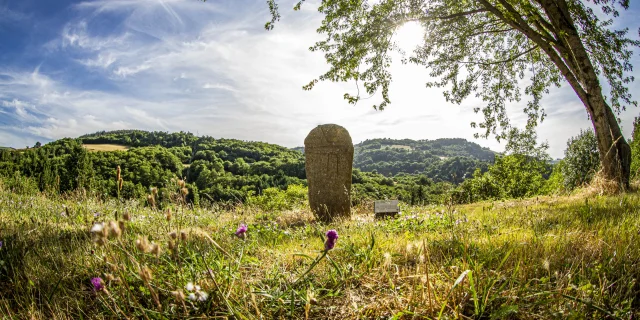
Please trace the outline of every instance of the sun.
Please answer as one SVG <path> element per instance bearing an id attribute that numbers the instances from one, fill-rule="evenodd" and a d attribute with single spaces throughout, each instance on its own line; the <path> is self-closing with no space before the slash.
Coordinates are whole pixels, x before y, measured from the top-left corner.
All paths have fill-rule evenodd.
<path id="1" fill-rule="evenodd" d="M 422 44 L 425 32 L 424 28 L 420 24 L 419 22 L 414 21 L 410 21 L 397 28 L 396 33 L 394 36 L 394 40 L 399 47 L 399 48 L 408 53 L 412 52 L 418 45 Z"/>

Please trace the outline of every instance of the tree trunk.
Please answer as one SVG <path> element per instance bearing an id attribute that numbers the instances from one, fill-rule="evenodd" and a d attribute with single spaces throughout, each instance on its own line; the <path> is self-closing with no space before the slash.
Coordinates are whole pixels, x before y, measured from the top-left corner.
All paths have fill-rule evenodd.
<path id="1" fill-rule="evenodd" d="M 594 127 L 600 155 L 601 169 L 602 174 L 605 179 L 618 182 L 621 189 L 626 191 L 629 187 L 631 156 L 631 148 L 623 136 L 615 115 L 604 99 L 601 94 L 597 95 L 589 95 L 587 108 L 589 112 Z"/>
<path id="2" fill-rule="evenodd" d="M 552 25 L 558 43 L 549 43 L 557 51 L 551 54 L 550 50 L 545 50 L 559 68 L 585 106 L 591 118 L 598 144 L 601 166 L 601 174 L 604 179 L 617 182 L 621 190 L 627 190 L 629 186 L 631 157 L 631 149 L 623 136 L 616 117 L 611 108 L 604 99 L 601 86 L 593 64 L 584 46 L 570 13 L 566 0 L 543 0 L 541 3 Z M 562 60 L 558 59 L 557 52 L 562 55 Z"/>
<path id="3" fill-rule="evenodd" d="M 566 0 L 540 0 L 534 1 L 543 8 L 546 19 L 541 15 L 529 20 L 524 18 L 525 14 L 517 11 L 508 0 L 496 0 L 502 8 L 487 0 L 478 0 L 485 10 L 492 13 L 515 29 L 519 31 L 540 47 L 548 56 L 571 86 L 582 102 L 591 118 L 597 140 L 600 156 L 602 176 L 607 180 L 616 181 L 622 190 L 626 190 L 629 186 L 631 155 L 631 148 L 624 138 L 614 113 L 603 97 L 602 90 L 595 68 L 571 15 L 570 8 Z M 543 24 L 530 24 L 537 19 L 546 22 Z"/>

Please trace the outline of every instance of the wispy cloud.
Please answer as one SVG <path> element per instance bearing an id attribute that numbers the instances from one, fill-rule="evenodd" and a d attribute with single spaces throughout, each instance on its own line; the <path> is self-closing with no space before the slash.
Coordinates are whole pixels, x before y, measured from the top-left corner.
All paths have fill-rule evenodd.
<path id="1" fill-rule="evenodd" d="M 61 48 L 72 47 L 76 47 L 79 49 L 98 54 L 102 50 L 107 50 L 110 48 L 121 46 L 125 43 L 130 34 L 126 33 L 114 36 L 91 36 L 87 29 L 87 20 L 82 20 L 78 22 L 66 25 L 59 40 Z"/>
<path id="2" fill-rule="evenodd" d="M 10 24 L 23 22 L 28 20 L 32 17 L 30 15 L 17 11 L 11 9 L 4 5 L 0 4 L 0 25 L 5 24 Z"/>
<path id="3" fill-rule="evenodd" d="M 299 13 L 289 10 L 295 1 L 282 1 L 283 17 L 275 30 L 268 32 L 262 28 L 269 15 L 264 1 L 240 0 L 215 1 L 173 0 L 101 0 L 78 3 L 72 7 L 73 17 L 61 27 L 58 37 L 43 45 L 49 56 L 70 61 L 57 69 L 0 71 L 0 112 L 13 115 L 11 124 L 0 124 L 0 132 L 12 132 L 0 135 L 0 145 L 22 146 L 25 140 L 15 140 L 16 135 L 33 139 L 53 139 L 102 130 L 133 128 L 175 131 L 185 130 L 213 136 L 265 141 L 290 146 L 302 145 L 305 136 L 314 126 L 324 123 L 338 123 L 348 128 L 355 142 L 374 137 L 429 139 L 444 137 L 472 138 L 474 131 L 469 124 L 482 118 L 471 110 L 481 102 L 471 99 L 459 106 L 446 103 L 440 91 L 423 87 L 429 73 L 420 67 L 393 64 L 392 105 L 382 112 L 375 111 L 370 107 L 376 97 L 351 107 L 341 98 L 344 93 L 357 91 L 354 83 L 320 83 L 310 92 L 300 88 L 327 69 L 322 54 L 309 52 L 307 48 L 322 37 L 315 32 L 322 18 L 314 9 L 317 1 L 308 3 Z M 560 156 L 567 138 L 590 124 L 585 116 L 574 122 L 583 108 L 569 90 L 553 90 L 545 100 L 550 117 L 541 127 L 541 138 L 551 140 L 554 156 Z M 524 103 L 510 105 L 509 111 L 520 125 L 525 120 L 520 116 Z M 478 140 L 482 145 L 501 150 L 502 146 L 491 140 Z M 628 124 L 635 110 L 622 116 Z M 403 41 L 413 43 L 410 35 Z"/>

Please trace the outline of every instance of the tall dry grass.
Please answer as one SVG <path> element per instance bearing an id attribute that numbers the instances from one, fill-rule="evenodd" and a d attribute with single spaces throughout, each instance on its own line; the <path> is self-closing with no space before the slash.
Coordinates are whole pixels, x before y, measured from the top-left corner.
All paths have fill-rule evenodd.
<path id="1" fill-rule="evenodd" d="M 370 208 L 355 208 L 353 218 L 329 225 L 317 223 L 307 208 L 267 213 L 244 206 L 222 210 L 189 209 L 181 203 L 180 186 L 175 186 L 176 200 L 170 212 L 155 210 L 136 202 L 108 201 L 70 197 L 65 199 L 0 193 L 0 315 L 5 319 L 108 319 L 223 318 L 250 319 L 551 319 L 630 319 L 640 316 L 640 289 L 638 285 L 640 254 L 640 195 L 634 194 L 551 197 L 502 202 L 487 202 L 464 206 L 404 207 L 400 218 L 392 220 L 374 220 Z M 303 279 L 299 280 L 323 249 L 324 235 L 327 229 L 337 229 L 339 236 L 336 246 Z M 233 235 L 240 223 L 249 225 L 244 240 Z M 90 279 L 100 277 L 104 287 L 98 291 Z M 90 231 L 101 222 L 103 229 Z"/>

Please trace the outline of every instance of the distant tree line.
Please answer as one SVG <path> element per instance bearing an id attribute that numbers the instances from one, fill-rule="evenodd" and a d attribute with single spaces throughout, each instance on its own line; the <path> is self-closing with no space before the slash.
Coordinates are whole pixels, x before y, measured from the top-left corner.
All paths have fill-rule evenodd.
<path id="1" fill-rule="evenodd" d="M 25 176 L 37 182 L 37 188 L 41 191 L 61 193 L 83 188 L 101 197 L 145 198 L 151 188 L 157 188 L 161 199 L 165 187 L 170 185 L 172 179 L 185 179 L 191 201 L 202 199 L 212 202 L 223 201 L 244 201 L 248 194 L 260 194 L 263 189 L 275 187 L 285 190 L 290 184 L 305 185 L 304 159 L 301 153 L 276 145 L 258 142 L 248 142 L 230 139 L 215 139 L 211 137 L 196 137 L 189 133 L 148 132 L 136 130 L 101 132 L 76 139 L 63 139 L 49 143 L 37 149 L 3 150 L 0 154 L 0 174 L 6 177 Z M 82 144 L 118 144 L 133 147 L 125 151 L 88 152 Z M 117 166 L 121 168 L 122 187 L 115 178 Z"/>
<path id="2" fill-rule="evenodd" d="M 184 179 L 188 202 L 195 204 L 219 202 L 245 202 L 251 197 L 263 194 L 267 188 L 272 196 L 276 190 L 286 191 L 291 186 L 306 187 L 306 181 L 303 149 L 291 149 L 268 143 L 195 136 L 184 132 L 169 133 L 133 130 L 92 133 L 76 139 L 61 139 L 39 147 L 19 150 L 0 149 L 0 173 L 6 186 L 13 190 L 61 194 L 81 189 L 101 198 L 115 197 L 143 199 L 156 187 L 158 206 L 168 199 L 175 180 Z M 548 156 L 535 157 L 519 154 L 501 155 L 463 139 L 411 140 L 377 139 L 364 141 L 355 146 L 352 199 L 354 204 L 369 200 L 386 199 L 398 199 L 410 204 L 433 204 L 448 201 L 459 203 L 522 197 L 569 191 L 589 183 L 599 169 L 599 157 L 593 132 L 588 130 L 569 140 L 564 159 L 555 165 L 551 165 Z M 634 176 L 638 174 L 640 143 L 638 126 L 640 120 L 636 119 L 632 144 Z M 129 146 L 129 150 L 89 152 L 82 144 L 116 144 Z M 120 166 L 122 182 L 116 181 L 116 170 Z"/>
<path id="3" fill-rule="evenodd" d="M 424 174 L 436 181 L 448 181 L 456 184 L 471 176 L 477 167 L 486 172 L 489 164 L 494 161 L 495 153 L 487 148 L 483 148 L 477 144 L 461 139 L 413 140 L 407 139 L 400 140 L 390 139 L 374 139 L 365 141 L 355 146 L 354 167 L 364 171 L 378 172 L 386 176 L 393 176 L 400 173 L 417 174 Z"/>

